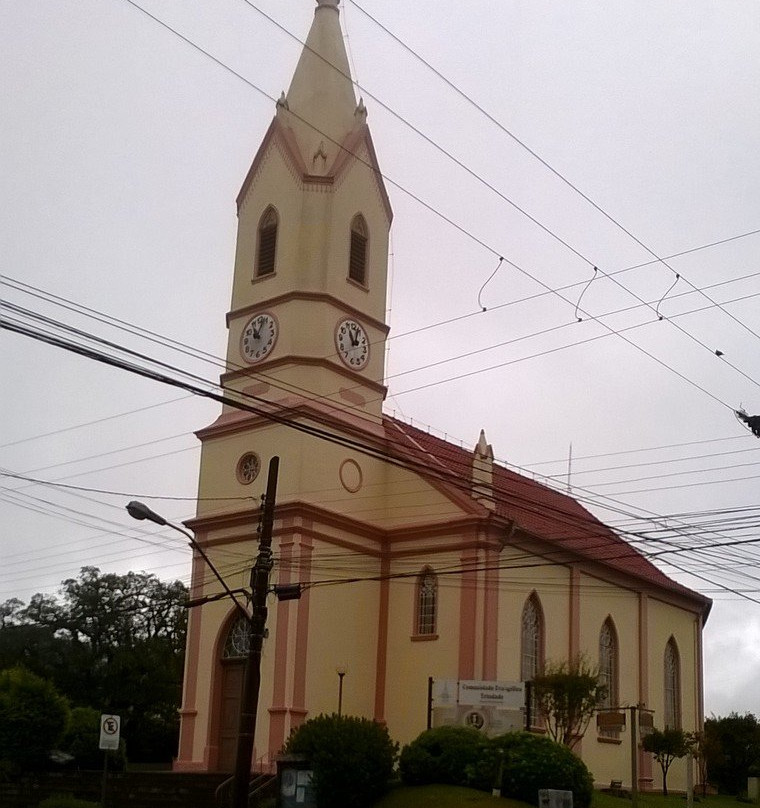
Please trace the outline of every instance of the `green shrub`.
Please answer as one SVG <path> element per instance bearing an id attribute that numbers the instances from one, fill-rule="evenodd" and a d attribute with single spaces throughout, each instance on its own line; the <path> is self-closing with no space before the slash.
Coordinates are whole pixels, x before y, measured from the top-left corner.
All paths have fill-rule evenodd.
<path id="1" fill-rule="evenodd" d="M 71 710 L 68 727 L 61 741 L 61 749 L 74 757 L 76 768 L 87 770 L 98 770 L 102 768 L 104 752 L 99 749 L 100 731 L 100 711 L 91 707 L 76 707 Z M 126 766 L 125 741 L 121 738 L 119 748 L 108 752 L 108 769 L 115 771 L 122 771 Z"/>
<path id="2" fill-rule="evenodd" d="M 26 771 L 47 767 L 49 752 L 54 748 L 65 730 L 69 716 L 68 701 L 59 694 L 53 684 L 20 667 L 0 671 L 0 758 L 5 760 L 7 766 L 18 771 Z"/>
<path id="3" fill-rule="evenodd" d="M 39 808 L 100 808 L 100 803 L 76 798 L 70 794 L 58 794 L 48 797 L 39 803 Z"/>
<path id="4" fill-rule="evenodd" d="M 469 784 L 468 769 L 475 764 L 483 757 L 487 744 L 487 740 L 477 729 L 461 726 L 443 726 L 425 731 L 403 749 L 401 753 L 399 767 L 402 780 L 409 785 L 441 784 L 464 785 Z"/>
<path id="5" fill-rule="evenodd" d="M 502 795 L 537 805 L 539 789 L 556 789 L 572 791 L 574 808 L 589 808 L 593 791 L 593 778 L 584 763 L 570 749 L 545 737 L 526 732 L 516 732 L 499 736 L 490 740 L 488 750 L 479 763 L 471 768 L 472 785 L 483 790 L 491 790 L 500 764 L 503 759 L 503 774 L 501 782 Z"/>
<path id="6" fill-rule="evenodd" d="M 312 782 L 318 805 L 324 808 L 353 808 L 370 805 L 385 792 L 391 775 L 399 746 L 391 740 L 385 727 L 371 720 L 332 714 L 319 716 L 306 722 L 294 731 L 284 749 L 285 753 L 303 755 L 311 764 L 314 774 Z"/>

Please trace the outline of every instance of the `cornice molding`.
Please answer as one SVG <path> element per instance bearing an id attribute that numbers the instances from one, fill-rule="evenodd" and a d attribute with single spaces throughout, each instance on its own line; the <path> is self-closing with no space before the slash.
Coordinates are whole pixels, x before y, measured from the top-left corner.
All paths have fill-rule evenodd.
<path id="1" fill-rule="evenodd" d="M 226 323 L 228 328 L 233 320 L 248 317 L 260 311 L 294 301 L 321 302 L 326 303 L 343 312 L 356 318 L 378 330 L 386 337 L 391 328 L 383 321 L 369 315 L 365 312 L 350 305 L 344 301 L 326 292 L 317 292 L 298 290 L 294 290 L 236 309 L 229 311 L 226 316 Z"/>
<path id="2" fill-rule="evenodd" d="M 381 383 L 363 376 L 358 372 L 352 371 L 340 363 L 326 358 L 289 354 L 269 360 L 265 360 L 250 368 L 243 368 L 220 375 L 220 383 L 225 386 L 232 381 L 243 378 L 255 379 L 258 374 L 264 371 L 268 372 L 281 367 L 296 365 L 327 368 L 350 380 L 353 388 L 368 388 L 384 398 L 387 392 L 387 387 Z"/>

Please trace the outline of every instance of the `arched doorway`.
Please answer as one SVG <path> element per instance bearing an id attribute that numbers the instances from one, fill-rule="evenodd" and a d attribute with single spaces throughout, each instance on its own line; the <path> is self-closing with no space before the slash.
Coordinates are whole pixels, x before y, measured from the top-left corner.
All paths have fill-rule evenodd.
<path id="1" fill-rule="evenodd" d="M 220 662 L 221 670 L 219 710 L 218 767 L 220 771 L 234 771 L 235 766 L 245 662 L 250 648 L 250 623 L 246 617 L 240 615 L 232 620 L 222 647 Z"/>

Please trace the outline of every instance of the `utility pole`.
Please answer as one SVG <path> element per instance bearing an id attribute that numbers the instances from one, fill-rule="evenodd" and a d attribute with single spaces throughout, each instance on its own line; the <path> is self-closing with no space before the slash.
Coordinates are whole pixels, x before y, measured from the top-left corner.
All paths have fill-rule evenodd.
<path id="1" fill-rule="evenodd" d="M 631 808 L 637 808 L 638 804 L 638 737 L 637 706 L 630 706 L 630 730 L 631 752 Z"/>
<path id="2" fill-rule="evenodd" d="M 251 571 L 252 613 L 250 620 L 250 641 L 244 676 L 232 803 L 233 808 L 248 808 L 248 792 L 251 774 L 251 761 L 253 752 L 261 677 L 260 667 L 267 612 L 266 600 L 269 589 L 269 575 L 273 565 L 271 546 L 279 462 L 279 457 L 275 456 L 270 460 L 266 493 L 263 498 L 259 531 L 259 551 L 254 565 Z"/>

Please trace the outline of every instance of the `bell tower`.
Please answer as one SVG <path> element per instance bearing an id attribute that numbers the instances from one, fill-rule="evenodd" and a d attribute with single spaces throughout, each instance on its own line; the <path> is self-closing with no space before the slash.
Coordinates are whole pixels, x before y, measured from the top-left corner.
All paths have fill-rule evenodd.
<path id="1" fill-rule="evenodd" d="M 385 316 L 388 242 L 392 213 L 366 120 L 368 115 L 362 100 L 356 100 L 340 26 L 338 0 L 317 0 L 314 19 L 290 86 L 276 104 L 276 112 L 245 179 L 237 200 L 239 222 L 231 308 L 227 316 L 228 330 L 227 371 L 221 380 L 228 391 L 246 392 L 286 406 L 306 405 L 338 414 L 348 409 L 365 418 L 380 419 L 384 393 Z"/>

